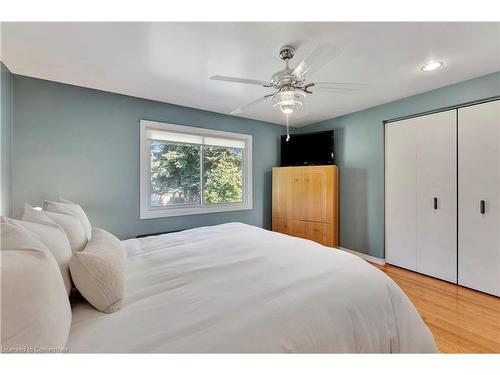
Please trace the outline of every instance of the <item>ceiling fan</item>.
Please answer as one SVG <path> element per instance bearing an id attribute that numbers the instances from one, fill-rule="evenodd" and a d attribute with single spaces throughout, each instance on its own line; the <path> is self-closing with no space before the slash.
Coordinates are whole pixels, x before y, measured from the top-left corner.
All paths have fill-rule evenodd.
<path id="1" fill-rule="evenodd" d="M 353 83 L 331 82 L 312 82 L 308 81 L 309 77 L 339 54 L 340 50 L 334 46 L 329 44 L 324 43 L 317 46 L 313 52 L 293 69 L 289 67 L 289 62 L 293 57 L 295 53 L 295 48 L 288 45 L 284 46 L 280 49 L 279 56 L 285 63 L 285 68 L 273 74 L 269 81 L 215 75 L 210 78 L 214 80 L 256 85 L 277 90 L 273 93 L 267 94 L 255 100 L 232 111 L 231 115 L 238 115 L 258 104 L 267 100 L 271 100 L 274 106 L 287 116 L 300 111 L 303 105 L 303 99 L 308 95 L 314 94 L 317 91 L 327 91 L 339 93 L 355 93 L 368 85 Z"/>

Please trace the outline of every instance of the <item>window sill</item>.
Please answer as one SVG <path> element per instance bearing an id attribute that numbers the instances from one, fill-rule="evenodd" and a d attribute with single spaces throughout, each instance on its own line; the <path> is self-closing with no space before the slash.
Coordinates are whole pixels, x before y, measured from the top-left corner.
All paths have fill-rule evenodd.
<path id="1" fill-rule="evenodd" d="M 233 203 L 231 204 L 221 204 L 212 206 L 196 207 L 186 207 L 166 208 L 162 208 L 143 210 L 140 213 L 140 220 L 147 219 L 167 217 L 184 216 L 202 214 L 224 212 L 236 211 L 245 210 L 252 210 L 252 203 Z"/>

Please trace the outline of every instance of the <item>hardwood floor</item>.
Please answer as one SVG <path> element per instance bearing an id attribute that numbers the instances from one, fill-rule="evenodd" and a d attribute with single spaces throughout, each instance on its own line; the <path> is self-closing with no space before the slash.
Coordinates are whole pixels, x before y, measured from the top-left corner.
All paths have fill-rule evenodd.
<path id="1" fill-rule="evenodd" d="M 432 332 L 440 351 L 444 353 L 500 353 L 500 298 L 475 291 L 397 267 L 389 265 L 380 266 L 374 264 L 395 281 L 404 291 L 414 304 L 425 322 Z"/>

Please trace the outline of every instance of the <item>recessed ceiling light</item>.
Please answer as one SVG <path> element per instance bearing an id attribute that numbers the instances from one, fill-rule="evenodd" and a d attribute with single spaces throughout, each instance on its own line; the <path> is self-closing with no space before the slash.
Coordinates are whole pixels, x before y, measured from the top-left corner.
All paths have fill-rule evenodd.
<path id="1" fill-rule="evenodd" d="M 423 71 L 432 71 L 440 68 L 443 66 L 443 62 L 430 62 L 421 67 L 422 72 Z"/>

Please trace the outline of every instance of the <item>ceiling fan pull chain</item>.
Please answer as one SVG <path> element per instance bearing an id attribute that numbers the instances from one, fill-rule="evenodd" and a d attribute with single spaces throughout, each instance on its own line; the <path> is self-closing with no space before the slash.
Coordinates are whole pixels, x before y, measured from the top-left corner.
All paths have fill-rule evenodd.
<path id="1" fill-rule="evenodd" d="M 289 114 L 285 114 L 286 118 L 286 128 L 287 134 L 286 141 L 288 142 L 290 138 L 289 131 Z"/>

